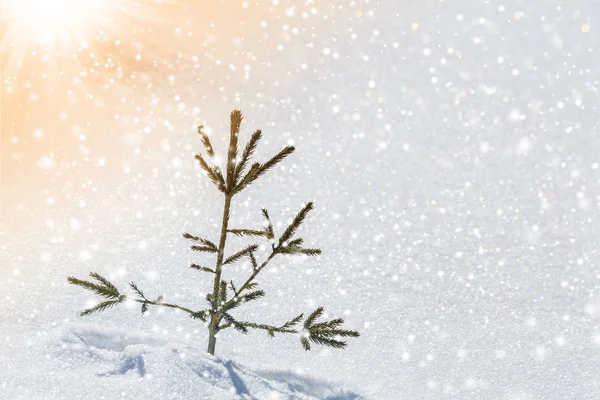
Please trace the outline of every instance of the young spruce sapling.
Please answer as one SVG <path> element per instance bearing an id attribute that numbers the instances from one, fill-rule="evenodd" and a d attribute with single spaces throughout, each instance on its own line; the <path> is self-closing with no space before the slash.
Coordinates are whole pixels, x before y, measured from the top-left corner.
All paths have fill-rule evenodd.
<path id="1" fill-rule="evenodd" d="M 103 301 L 81 313 L 85 316 L 111 308 L 129 299 L 140 304 L 142 315 L 152 306 L 172 308 L 188 314 L 192 318 L 202 321 L 208 328 L 208 352 L 214 355 L 218 333 L 230 327 L 245 334 L 251 329 L 265 330 L 270 336 L 280 333 L 299 334 L 301 344 L 308 351 L 313 344 L 342 349 L 347 345 L 343 338 L 360 336 L 358 332 L 341 328 L 344 322 L 342 318 L 318 322 L 324 311 L 323 307 L 319 307 L 306 317 L 302 313 L 279 326 L 245 321 L 232 314 L 235 309 L 245 304 L 262 298 L 266 293 L 258 287 L 257 276 L 279 255 L 302 255 L 315 256 L 321 253 L 319 249 L 303 247 L 303 238 L 296 237 L 297 231 L 313 207 L 313 203 L 307 203 L 298 213 L 291 223 L 280 236 L 276 237 L 269 213 L 263 208 L 262 213 L 265 223 L 263 229 L 231 229 L 229 225 L 231 204 L 234 197 L 296 150 L 291 146 L 287 146 L 266 163 L 250 162 L 262 134 L 260 130 L 255 131 L 240 155 L 238 151 L 238 138 L 243 117 L 240 111 L 234 110 L 230 116 L 230 135 L 225 172 L 213 163 L 214 151 L 210 140 L 200 125 L 198 130 L 205 152 L 195 156 L 205 173 L 224 197 L 224 203 L 220 236 L 217 243 L 185 232 L 182 237 L 191 241 L 193 251 L 211 254 L 216 258 L 213 268 L 191 263 L 190 268 L 207 274 L 213 278 L 212 292 L 206 296 L 206 308 L 197 310 L 165 302 L 161 296 L 151 300 L 133 281 L 129 285 L 134 297 L 123 294 L 109 281 L 97 273 L 90 273 L 91 281 L 68 277 L 69 283 L 82 287 L 102 297 Z M 230 255 L 224 255 L 228 234 L 266 239 L 270 242 L 270 254 L 261 262 L 257 261 L 256 253 L 259 247 L 256 243 Z M 232 281 L 223 278 L 223 268 L 244 259 L 250 262 L 252 269 L 250 276 L 239 286 Z"/>

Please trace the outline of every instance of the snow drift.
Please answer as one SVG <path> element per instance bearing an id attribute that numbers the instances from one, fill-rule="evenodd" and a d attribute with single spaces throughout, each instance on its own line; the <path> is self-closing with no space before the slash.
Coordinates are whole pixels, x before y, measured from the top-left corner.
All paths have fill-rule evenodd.
<path id="1" fill-rule="evenodd" d="M 92 325 L 68 324 L 54 330 L 46 336 L 45 354 L 29 353 L 26 357 L 31 358 L 27 364 L 32 368 L 27 375 L 17 368 L 7 372 L 9 385 L 4 384 L 2 399 L 114 399 L 121 398 L 166 399 L 308 399 L 352 400 L 363 398 L 352 391 L 342 389 L 333 384 L 286 371 L 255 371 L 233 361 L 209 355 L 202 349 L 186 344 L 169 341 L 141 333 L 133 334 L 125 330 L 104 328 Z"/>

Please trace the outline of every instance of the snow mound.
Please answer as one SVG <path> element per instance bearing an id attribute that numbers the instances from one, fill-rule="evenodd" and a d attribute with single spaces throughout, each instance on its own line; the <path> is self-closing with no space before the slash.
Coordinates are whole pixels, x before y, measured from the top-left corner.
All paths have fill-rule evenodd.
<path id="1" fill-rule="evenodd" d="M 123 330 L 83 325 L 61 327 L 50 336 L 45 355 L 37 371 L 33 371 L 20 382 L 13 381 L 7 388 L 10 398 L 83 399 L 215 399 L 311 399 L 348 400 L 363 399 L 358 394 L 340 388 L 331 383 L 284 371 L 254 371 L 235 362 L 210 355 L 201 349 L 182 343 L 174 343 L 148 335 L 129 333 Z"/>

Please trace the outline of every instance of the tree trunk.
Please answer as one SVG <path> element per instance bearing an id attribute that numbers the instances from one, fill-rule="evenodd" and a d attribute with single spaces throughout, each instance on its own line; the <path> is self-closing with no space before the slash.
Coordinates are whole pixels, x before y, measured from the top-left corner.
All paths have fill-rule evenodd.
<path id="1" fill-rule="evenodd" d="M 215 329 L 212 328 L 213 324 L 213 322 L 211 318 L 211 323 L 209 329 L 209 336 L 208 347 L 207 352 L 212 355 L 216 354 L 215 353 L 216 341 L 216 334 Z"/>
<path id="2" fill-rule="evenodd" d="M 232 196 L 226 193 L 224 206 L 220 240 L 218 250 L 215 271 L 215 275 L 212 296 L 213 301 L 217 303 L 219 296 L 222 267 L 225 246 L 226 242 L 228 225 L 230 213 L 230 208 Z M 214 312 L 211 318 L 209 326 L 209 339 L 207 352 L 213 355 L 215 355 L 216 337 L 218 325 L 223 317 L 213 309 Z"/>

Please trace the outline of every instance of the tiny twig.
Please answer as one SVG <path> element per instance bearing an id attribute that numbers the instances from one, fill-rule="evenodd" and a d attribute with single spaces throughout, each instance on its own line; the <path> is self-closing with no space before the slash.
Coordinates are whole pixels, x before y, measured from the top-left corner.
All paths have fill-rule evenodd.
<path id="1" fill-rule="evenodd" d="M 247 287 L 254 279 L 260 272 L 263 268 L 267 266 L 268 264 L 273 258 L 277 253 L 277 248 L 274 247 L 272 252 L 269 256 L 259 267 L 255 268 L 254 267 L 254 272 L 252 274 L 244 284 L 234 293 L 234 297 L 237 297 L 241 292 L 247 288 Z"/>

